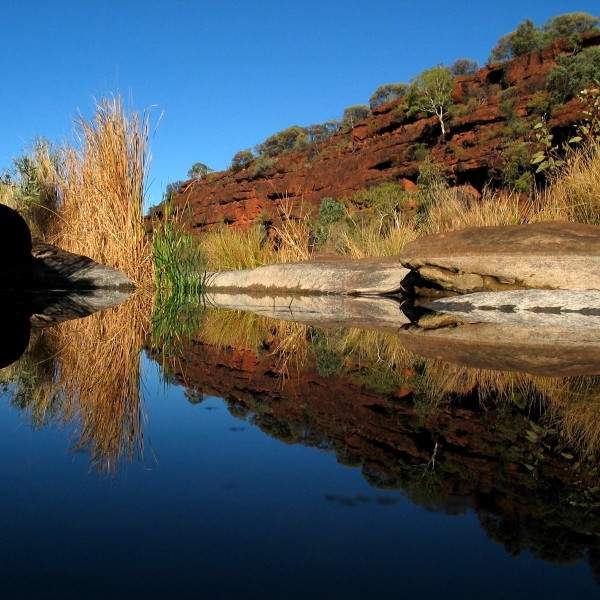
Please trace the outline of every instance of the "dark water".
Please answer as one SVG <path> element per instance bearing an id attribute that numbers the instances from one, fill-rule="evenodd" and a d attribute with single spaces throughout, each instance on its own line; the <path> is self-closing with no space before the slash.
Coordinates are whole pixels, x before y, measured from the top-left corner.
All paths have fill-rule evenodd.
<path id="1" fill-rule="evenodd" d="M 507 431 L 493 425 L 498 416 L 490 404 L 484 410 L 466 401 L 430 421 L 416 419 L 411 396 L 377 392 L 354 379 L 346 383 L 341 373 L 301 377 L 290 374 L 285 392 L 276 376 L 270 386 L 253 378 L 242 365 L 252 353 L 225 349 L 217 360 L 211 349 L 195 342 L 169 362 L 167 379 L 187 384 L 165 384 L 161 366 L 143 354 L 141 426 L 132 457 L 98 469 L 98 451 L 75 449 L 85 430 L 83 417 L 32 419 L 31 405 L 16 407 L 14 385 L 5 390 L 0 407 L 0 523 L 0 592 L 3 598 L 303 598 L 590 598 L 599 596 L 594 570 L 599 571 L 597 512 L 589 464 L 583 475 L 564 474 L 571 463 L 551 457 L 533 470 L 519 467 Z M 460 443 L 476 431 L 489 450 L 470 451 Z M 528 410 L 502 408 L 502 419 L 522 423 Z M 587 497 L 587 504 L 577 509 L 564 490 Z M 460 434 L 469 422 L 476 422 L 469 434 Z M 225 360 L 229 355 L 238 367 L 238 372 Z M 219 388 L 226 400 L 210 394 Z M 576 486 L 585 474 L 586 488 Z M 201 380 L 210 371 L 213 381 Z M 264 369 L 256 375 L 273 376 Z M 331 412 L 338 402 L 340 413 Z"/>

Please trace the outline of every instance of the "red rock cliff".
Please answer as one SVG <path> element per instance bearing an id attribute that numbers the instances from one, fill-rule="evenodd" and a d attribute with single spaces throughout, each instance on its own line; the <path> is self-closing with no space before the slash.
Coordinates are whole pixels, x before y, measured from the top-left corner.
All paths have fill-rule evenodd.
<path id="1" fill-rule="evenodd" d="M 317 207 L 323 197 L 339 198 L 386 181 L 396 181 L 408 188 L 414 185 L 424 153 L 445 164 L 454 184 L 468 184 L 480 189 L 487 183 L 499 183 L 506 161 L 504 151 L 511 140 L 533 140 L 532 126 L 540 117 L 533 112 L 532 100 L 535 93 L 545 89 L 546 79 L 558 55 L 566 50 L 566 41 L 562 40 L 539 51 L 502 63 L 488 65 L 475 74 L 457 77 L 453 94 L 457 109 L 445 137 L 441 136 L 437 117 L 423 114 L 407 119 L 401 101 L 387 104 L 376 109 L 372 117 L 336 134 L 328 140 L 308 150 L 278 157 L 273 167 L 258 176 L 253 176 L 252 167 L 237 173 L 226 171 L 212 174 L 205 178 L 186 182 L 176 195 L 176 206 L 191 211 L 191 226 L 199 232 L 224 223 L 239 227 L 249 227 L 260 214 L 269 221 L 276 218 L 277 208 L 283 199 L 300 200 Z M 553 112 L 550 124 L 554 133 L 566 133 L 581 116 L 581 104 L 575 99 Z M 587 47 L 600 44 L 600 34 L 587 34 L 584 42 Z M 507 111 L 507 99 L 511 108 Z"/>

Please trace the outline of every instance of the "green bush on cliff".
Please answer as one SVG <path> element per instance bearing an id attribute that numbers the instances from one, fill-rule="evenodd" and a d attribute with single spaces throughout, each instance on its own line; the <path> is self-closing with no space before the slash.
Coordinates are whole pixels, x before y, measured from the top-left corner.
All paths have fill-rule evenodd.
<path id="1" fill-rule="evenodd" d="M 269 157 L 274 157 L 294 151 L 300 150 L 306 148 L 309 142 L 308 136 L 305 128 L 298 126 L 292 126 L 270 136 L 263 142 L 255 147 L 256 151 L 260 156 Z"/>
<path id="2" fill-rule="evenodd" d="M 451 74 L 454 76 L 460 76 L 472 74 L 476 73 L 479 69 L 479 63 L 470 59 L 465 58 L 461 58 L 456 60 L 450 67 Z"/>
<path id="3" fill-rule="evenodd" d="M 504 150 L 503 155 L 506 162 L 502 172 L 502 179 L 504 184 L 518 193 L 527 193 L 531 191 L 534 180 L 531 166 L 532 154 L 529 144 L 517 141 L 511 141 Z"/>
<path id="4" fill-rule="evenodd" d="M 316 247 L 321 247 L 332 237 L 337 237 L 334 235 L 332 236 L 334 226 L 341 223 L 347 215 L 347 210 L 345 204 L 330 197 L 326 197 L 322 199 L 319 209 L 319 214 L 318 219 L 313 225 L 313 230 L 314 243 Z M 336 241 L 335 239 L 331 241 L 335 247 Z"/>
<path id="5" fill-rule="evenodd" d="M 263 175 L 267 171 L 275 165 L 275 159 L 269 156 L 261 156 L 256 159 L 253 164 L 252 169 L 252 174 L 253 178 L 257 178 Z"/>
<path id="6" fill-rule="evenodd" d="M 556 64 L 548 76 L 546 86 L 553 100 L 562 103 L 574 97 L 583 89 L 600 79 L 600 47 L 592 47 L 570 56 L 564 55 L 557 56 Z"/>
<path id="7" fill-rule="evenodd" d="M 584 12 L 578 12 L 574 13 L 566 13 L 552 18 L 544 25 L 542 29 L 548 41 L 553 41 L 557 39 L 585 33 L 585 32 L 597 30 L 598 23 L 600 22 L 600 18 L 594 16 Z"/>
<path id="8" fill-rule="evenodd" d="M 326 197 L 322 199 L 319 209 L 319 220 L 322 224 L 327 225 L 339 222 L 346 216 L 347 212 L 346 208 L 344 204 L 329 197 Z"/>
<path id="9" fill-rule="evenodd" d="M 200 179 L 210 173 L 214 171 L 213 169 L 209 167 L 205 164 L 200 162 L 196 162 L 191 167 L 188 172 L 188 177 L 191 179 Z"/>
<path id="10" fill-rule="evenodd" d="M 241 171 L 247 168 L 254 161 L 255 157 L 254 153 L 250 149 L 246 149 L 237 152 L 233 157 L 231 162 L 230 169 L 235 172 Z"/>
<path id="11" fill-rule="evenodd" d="M 371 108 L 367 105 L 355 105 L 349 107 L 345 109 L 343 114 L 342 121 L 343 125 L 349 127 L 353 128 L 358 122 L 366 119 L 371 116 Z"/>
<path id="12" fill-rule="evenodd" d="M 408 89 L 408 85 L 404 83 L 395 83 L 391 84 L 384 84 L 379 86 L 371 96 L 369 100 L 369 105 L 371 110 L 380 106 L 386 103 L 401 99 L 406 93 Z"/>
<path id="13" fill-rule="evenodd" d="M 577 13 L 568 13 L 551 18 L 542 28 L 537 27 L 532 20 L 528 19 L 519 25 L 516 30 L 501 37 L 492 51 L 489 62 L 501 62 L 539 49 L 560 38 L 568 37 L 575 41 L 585 32 L 596 30 L 600 19 L 587 13 L 579 12 Z"/>
<path id="14" fill-rule="evenodd" d="M 316 144 L 317 143 L 324 142 L 340 130 L 342 123 L 338 120 L 330 120 L 323 123 L 315 124 L 311 125 L 306 128 L 306 131 L 309 141 Z"/>

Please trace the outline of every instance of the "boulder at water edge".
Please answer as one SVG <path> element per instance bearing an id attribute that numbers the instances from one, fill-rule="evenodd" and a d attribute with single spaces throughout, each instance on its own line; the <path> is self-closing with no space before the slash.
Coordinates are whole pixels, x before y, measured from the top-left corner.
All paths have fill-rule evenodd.
<path id="1" fill-rule="evenodd" d="M 23 272 L 27 270 L 31 262 L 32 237 L 28 225 L 18 212 L 5 205 L 0 204 L 0 287 L 12 287 L 22 276 Z"/>
<path id="2" fill-rule="evenodd" d="M 424 236 L 407 245 L 399 256 L 402 265 L 414 271 L 423 279 L 444 289 L 462 293 L 518 289 L 600 290 L 600 226 L 558 221 L 524 225 L 481 227 Z"/>

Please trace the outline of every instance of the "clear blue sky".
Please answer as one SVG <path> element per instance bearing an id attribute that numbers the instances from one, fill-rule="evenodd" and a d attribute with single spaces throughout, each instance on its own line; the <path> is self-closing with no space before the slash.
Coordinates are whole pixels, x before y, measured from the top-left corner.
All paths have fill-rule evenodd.
<path id="1" fill-rule="evenodd" d="M 139 112 L 151 106 L 154 124 L 163 116 L 153 138 L 148 205 L 159 202 L 166 183 L 185 178 L 191 164 L 200 161 L 217 170 L 226 169 L 236 151 L 252 147 L 270 135 L 293 124 L 306 125 L 340 117 L 346 106 L 367 103 L 370 95 L 382 83 L 408 81 L 424 69 L 464 57 L 484 63 L 498 38 L 529 17 L 541 26 L 549 17 L 568 12 L 584 11 L 598 16 L 600 3 L 587 0 L 479 0 L 328 0 L 210 0 L 0 0 L 2 27 L 0 45 L 0 173 L 38 135 L 57 141 L 72 136 L 72 117 L 92 114 L 93 99 L 120 91 Z"/>

